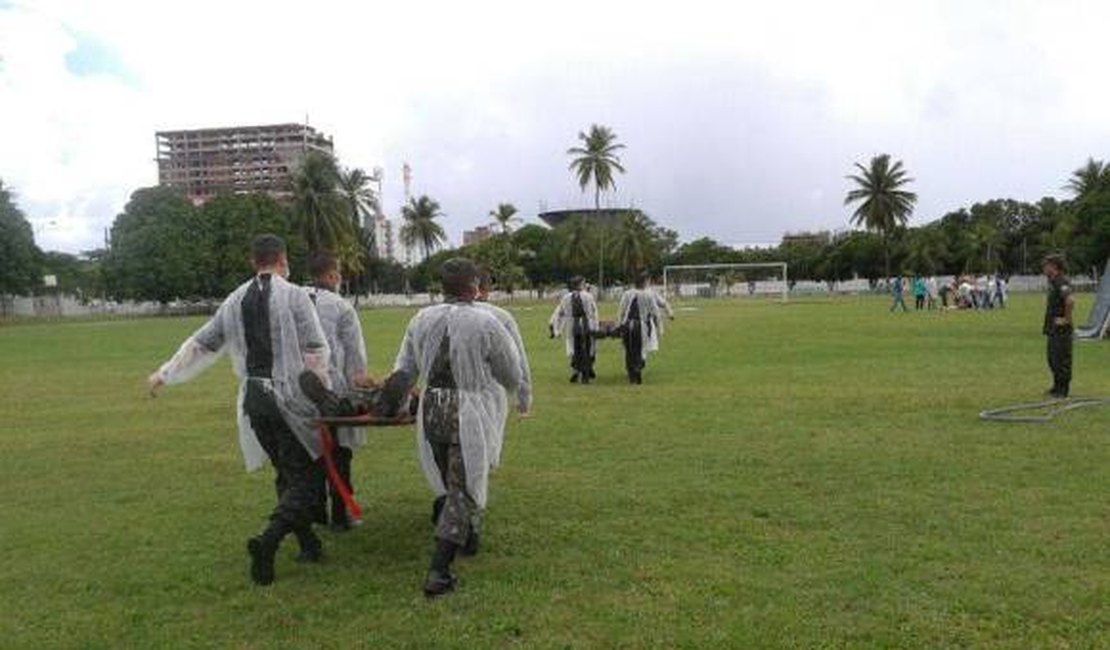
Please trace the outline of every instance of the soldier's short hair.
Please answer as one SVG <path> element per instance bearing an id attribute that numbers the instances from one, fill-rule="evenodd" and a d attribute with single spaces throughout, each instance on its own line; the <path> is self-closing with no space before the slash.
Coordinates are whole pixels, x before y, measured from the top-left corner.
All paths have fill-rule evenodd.
<path id="1" fill-rule="evenodd" d="M 461 297 L 476 290 L 479 276 L 478 267 L 469 259 L 461 257 L 448 259 L 440 268 L 441 282 L 445 295 L 452 297 Z"/>
<path id="2" fill-rule="evenodd" d="M 255 265 L 260 267 L 269 266 L 276 264 L 286 252 L 286 247 L 285 243 L 279 236 L 272 234 L 262 234 L 257 236 L 252 240 L 251 247 L 251 255 L 252 261 Z"/>
<path id="3" fill-rule="evenodd" d="M 1047 255 L 1043 258 L 1042 265 L 1047 265 L 1055 267 L 1059 271 L 1066 271 L 1066 261 L 1064 256 L 1059 253 L 1052 253 Z"/>
<path id="4" fill-rule="evenodd" d="M 580 276 L 572 276 L 568 281 L 567 285 L 569 290 L 576 290 L 581 288 L 584 282 L 584 278 Z"/>
<path id="5" fill-rule="evenodd" d="M 337 256 L 328 251 L 317 251 L 310 256 L 308 267 L 309 272 L 312 278 L 318 279 L 333 271 L 338 271 L 339 267 Z"/>

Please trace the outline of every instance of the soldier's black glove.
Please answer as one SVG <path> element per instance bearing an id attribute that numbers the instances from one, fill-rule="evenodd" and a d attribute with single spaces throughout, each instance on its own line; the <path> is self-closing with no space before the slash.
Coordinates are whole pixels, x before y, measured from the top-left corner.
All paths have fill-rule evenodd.
<path id="1" fill-rule="evenodd" d="M 551 325 L 549 325 L 549 338 L 553 339 L 556 335 L 555 334 L 554 327 Z"/>

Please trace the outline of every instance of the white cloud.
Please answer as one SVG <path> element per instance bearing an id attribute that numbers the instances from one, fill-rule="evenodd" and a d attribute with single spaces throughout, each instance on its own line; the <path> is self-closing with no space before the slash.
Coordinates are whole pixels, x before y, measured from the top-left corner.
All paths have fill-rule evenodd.
<path id="1" fill-rule="evenodd" d="M 0 177 L 17 188 L 31 218 L 66 225 L 40 229 L 43 245 L 71 250 L 94 246 L 132 189 L 155 181 L 153 132 L 158 129 L 304 119 L 333 137 L 346 165 L 387 167 L 387 206 L 399 202 L 401 163 L 413 164 L 416 190 L 441 199 L 454 240 L 499 201 L 512 200 L 528 214 L 543 200 L 552 207 L 585 201 L 567 172 L 564 153 L 578 130 L 595 121 L 612 125 L 628 145 L 629 170 L 614 201 L 633 201 L 653 214 L 683 218 L 682 232 L 736 240 L 844 220 L 842 177 L 852 162 L 884 150 L 904 159 L 918 180 L 922 217 L 931 218 L 963 202 L 1007 194 L 1029 199 L 1057 189 L 1068 170 L 1110 146 L 1104 115 L 1110 90 L 1100 82 L 1102 29 L 1110 19 L 1110 6 L 1094 2 L 892 2 L 888 1 L 685 3 L 617 2 L 318 2 L 287 7 L 267 3 L 202 0 L 186 3 L 44 0 L 0 10 Z M 84 36 L 105 45 L 129 72 L 127 79 L 106 74 L 78 77 L 66 70 L 65 58 Z"/>

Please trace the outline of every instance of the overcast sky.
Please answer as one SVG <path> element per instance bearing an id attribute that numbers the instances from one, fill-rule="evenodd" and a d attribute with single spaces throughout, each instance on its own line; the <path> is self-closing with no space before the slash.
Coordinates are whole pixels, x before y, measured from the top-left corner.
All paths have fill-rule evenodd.
<path id="1" fill-rule="evenodd" d="M 155 130 L 303 121 L 332 136 L 343 165 L 386 169 L 385 209 L 392 216 L 400 210 L 402 163 L 413 167 L 413 190 L 440 201 L 451 243 L 459 244 L 462 230 L 484 223 L 496 203 L 513 202 L 530 221 L 538 210 L 592 206 L 567 169 L 566 150 L 592 122 L 610 126 L 626 146 L 617 191 L 602 198 L 606 205 L 634 205 L 688 240 L 705 234 L 732 245 L 775 242 L 787 231 L 846 227 L 849 211 L 841 205 L 853 163 L 886 152 L 906 162 L 919 196 L 914 223 L 926 222 L 974 201 L 1003 197 L 1031 200 L 1061 193 L 1068 174 L 1091 156 L 1104 159 L 1110 151 L 1110 84 L 1106 83 L 1106 35 L 1110 29 L 1110 2 L 937 1 L 583 2 L 307 2 L 52 0 L 33 2 L 0 0 L 0 178 L 16 192 L 43 248 L 75 252 L 97 246 L 133 189 L 156 183 Z"/>

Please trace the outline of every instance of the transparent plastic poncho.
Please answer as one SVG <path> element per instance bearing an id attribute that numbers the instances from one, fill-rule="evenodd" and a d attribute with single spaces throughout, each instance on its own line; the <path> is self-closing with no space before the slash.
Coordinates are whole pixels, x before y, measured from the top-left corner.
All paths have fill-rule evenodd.
<path id="1" fill-rule="evenodd" d="M 564 338 L 566 355 L 572 359 L 574 355 L 574 322 L 572 302 L 575 293 L 580 296 L 585 311 L 589 329 L 593 332 L 599 330 L 598 311 L 596 302 L 591 293 L 584 291 L 570 291 L 565 294 L 556 307 L 549 321 L 549 325 L 557 336 L 561 334 Z M 592 355 L 594 350 L 594 344 L 592 336 L 590 342 L 590 350 Z"/>
<path id="2" fill-rule="evenodd" d="M 266 382 L 272 388 L 277 405 L 290 429 L 314 459 L 320 456 L 320 441 L 314 425 L 317 409 L 301 392 L 297 379 L 304 369 L 315 371 L 327 384 L 330 351 L 316 311 L 304 290 L 278 276 L 272 276 L 269 307 L 271 339 L 274 343 L 272 378 Z M 248 472 L 261 468 L 268 458 L 257 438 L 243 407 L 246 384 L 246 347 L 241 304 L 245 293 L 256 279 L 252 279 L 239 287 L 222 303 L 214 316 L 183 343 L 173 357 L 159 368 L 158 373 L 165 384 L 182 383 L 195 377 L 209 367 L 225 352 L 230 356 L 234 372 L 240 380 L 237 402 L 237 414 L 240 445 Z"/>
<path id="3" fill-rule="evenodd" d="M 532 398 L 532 384 L 530 367 L 526 351 L 518 325 L 511 313 L 501 307 L 485 302 L 474 302 L 475 306 L 492 314 L 505 329 L 514 343 L 520 362 L 520 371 L 521 377 L 516 396 L 518 405 L 525 410 L 530 409 Z"/>
<path id="4" fill-rule="evenodd" d="M 630 310 L 633 303 L 637 304 L 640 318 L 644 322 L 651 322 L 651 327 L 644 329 L 645 335 L 642 348 L 642 356 L 645 360 L 650 352 L 655 352 L 659 350 L 659 338 L 663 332 L 664 312 L 669 316 L 673 314 L 670 305 L 658 294 L 654 290 L 646 289 L 629 289 L 624 291 L 619 304 L 618 315 L 618 324 L 622 325 L 628 322 Z"/>
<path id="5" fill-rule="evenodd" d="M 367 350 L 357 312 L 349 302 L 334 292 L 320 288 L 313 287 L 305 289 L 313 302 L 330 348 L 329 374 L 333 391 L 342 396 L 353 387 L 353 380 L 366 374 L 368 366 Z M 368 435 L 367 427 L 337 427 L 337 443 L 353 450 L 366 444 Z"/>
<path id="6" fill-rule="evenodd" d="M 484 508 L 487 499 L 489 471 L 496 463 L 504 435 L 506 401 L 503 392 L 516 393 L 520 382 L 520 363 L 513 340 L 496 318 L 485 310 L 467 302 L 427 307 L 416 314 L 409 323 L 395 363 L 395 371 L 405 371 L 425 382 L 444 336 L 448 334 L 451 368 L 459 398 L 459 434 L 466 474 L 467 487 L 478 506 Z M 420 465 L 435 495 L 445 494 L 445 489 L 430 446 L 425 438 L 423 428 L 425 400 L 421 400 L 416 429 Z"/>

